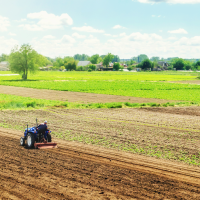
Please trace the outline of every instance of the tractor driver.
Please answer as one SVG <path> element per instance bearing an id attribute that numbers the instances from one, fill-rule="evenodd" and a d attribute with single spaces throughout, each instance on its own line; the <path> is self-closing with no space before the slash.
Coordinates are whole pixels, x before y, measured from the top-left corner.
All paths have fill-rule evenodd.
<path id="1" fill-rule="evenodd" d="M 44 135 L 46 133 L 44 132 L 48 130 L 47 127 L 47 121 L 44 121 L 44 123 L 40 124 L 37 128 L 39 134 L 43 133 L 42 134 Z"/>

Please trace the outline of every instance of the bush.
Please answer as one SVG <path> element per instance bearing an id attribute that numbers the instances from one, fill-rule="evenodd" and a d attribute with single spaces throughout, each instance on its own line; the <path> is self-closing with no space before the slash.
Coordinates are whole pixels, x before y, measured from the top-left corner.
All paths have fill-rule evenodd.
<path id="1" fill-rule="evenodd" d="M 130 66 L 127 68 L 129 71 L 133 70 L 133 68 L 134 67 Z"/>
<path id="2" fill-rule="evenodd" d="M 87 71 L 88 66 L 87 68 L 83 66 L 80 66 L 76 68 L 76 71 Z"/>
<path id="3" fill-rule="evenodd" d="M 92 70 L 90 71 L 95 71 L 96 69 L 96 65 L 93 64 L 89 65 L 89 67 L 88 72 L 89 70 L 90 69 Z"/>
<path id="4" fill-rule="evenodd" d="M 168 66 L 167 69 L 169 70 L 173 70 L 173 66 Z"/>
<path id="5" fill-rule="evenodd" d="M 78 62 L 74 60 L 73 62 L 73 60 L 68 62 L 65 64 L 66 71 L 67 70 L 69 71 L 76 70 L 77 63 Z"/>
<path id="6" fill-rule="evenodd" d="M 113 68 L 113 70 L 118 71 L 120 68 L 120 64 L 118 63 L 114 63 Z"/>
<path id="7" fill-rule="evenodd" d="M 62 66 L 60 68 L 61 71 L 65 70 L 65 68 L 66 67 Z"/>
<path id="8" fill-rule="evenodd" d="M 142 62 L 140 65 L 141 67 L 140 68 L 144 70 L 151 69 L 153 66 L 152 62 L 148 59 L 146 59 L 143 61 Z"/>

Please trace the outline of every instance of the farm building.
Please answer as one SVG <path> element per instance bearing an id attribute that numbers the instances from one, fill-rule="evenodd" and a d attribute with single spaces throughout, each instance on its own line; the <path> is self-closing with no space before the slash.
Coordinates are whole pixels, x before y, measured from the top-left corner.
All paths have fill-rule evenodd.
<path id="1" fill-rule="evenodd" d="M 7 61 L 4 61 L 0 62 L 0 71 L 9 71 L 9 63 Z"/>
<path id="2" fill-rule="evenodd" d="M 113 71 L 113 63 L 109 63 L 109 65 L 106 69 L 105 65 L 104 67 L 103 64 L 102 62 L 96 65 L 98 71 Z"/>
<path id="3" fill-rule="evenodd" d="M 93 64 L 89 61 L 79 61 L 77 66 L 80 67 L 78 66 L 83 66 L 83 67 L 88 65 Z"/>

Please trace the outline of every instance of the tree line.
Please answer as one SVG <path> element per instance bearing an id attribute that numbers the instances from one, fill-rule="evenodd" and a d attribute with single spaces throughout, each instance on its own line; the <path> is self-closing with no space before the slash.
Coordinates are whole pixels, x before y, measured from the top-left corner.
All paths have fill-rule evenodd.
<path id="1" fill-rule="evenodd" d="M 93 64 L 87 66 L 87 70 L 90 71 L 96 70 L 96 64 L 100 63 L 107 68 L 112 61 L 113 64 L 113 70 L 117 71 L 123 69 L 123 65 L 127 65 L 127 69 L 131 70 L 134 68 L 140 68 L 143 70 L 152 70 L 158 68 L 162 70 L 163 67 L 159 65 L 159 60 L 165 60 L 158 57 L 153 57 L 150 59 L 144 54 L 142 54 L 137 57 L 131 57 L 133 58 L 124 62 L 122 66 L 120 63 L 120 59 L 118 55 L 114 55 L 110 53 L 103 55 L 95 54 L 90 57 L 85 54 L 77 54 L 72 57 L 68 56 L 64 57 L 65 58 L 58 57 L 54 59 L 44 56 L 38 53 L 28 44 L 23 44 L 20 48 L 17 46 L 12 49 L 10 55 L 2 54 L 0 57 L 0 61 L 8 61 L 9 63 L 10 69 L 12 72 L 21 74 L 22 78 L 26 80 L 29 72 L 36 72 L 40 67 L 44 67 L 50 65 L 52 69 L 57 70 L 63 70 L 65 69 L 69 71 L 73 70 L 82 71 L 86 69 L 82 66 L 77 67 L 78 61 L 89 61 Z M 177 70 L 200 70 L 200 61 L 185 60 L 181 58 L 170 58 L 168 64 L 167 69 L 170 70 L 176 69 Z"/>

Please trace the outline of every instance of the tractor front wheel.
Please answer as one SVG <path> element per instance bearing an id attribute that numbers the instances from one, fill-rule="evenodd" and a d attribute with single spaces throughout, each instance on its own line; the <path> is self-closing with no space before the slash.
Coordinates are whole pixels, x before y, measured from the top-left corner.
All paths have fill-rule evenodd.
<path id="1" fill-rule="evenodd" d="M 20 139 L 20 145 L 23 146 L 25 145 L 25 140 L 22 136 Z"/>
<path id="2" fill-rule="evenodd" d="M 35 138 L 33 134 L 34 133 L 28 133 L 27 138 L 27 148 L 30 148 L 28 149 L 33 148 L 35 140 Z"/>

